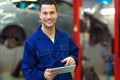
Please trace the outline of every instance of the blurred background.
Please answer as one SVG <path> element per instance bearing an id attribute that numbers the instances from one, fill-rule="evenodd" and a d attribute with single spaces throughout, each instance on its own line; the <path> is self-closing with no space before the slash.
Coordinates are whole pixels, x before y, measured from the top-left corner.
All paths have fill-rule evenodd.
<path id="1" fill-rule="evenodd" d="M 39 18 L 39 1 L 41 0 L 0 0 L 0 80 L 24 80 L 24 78 L 21 71 L 21 61 L 23 53 L 23 48 L 25 40 L 31 36 L 37 29 L 40 25 L 41 24 L 41 20 Z M 113 51 L 114 31 L 114 16 L 115 12 L 114 5 L 114 0 L 82 0 L 82 7 L 80 7 L 80 34 L 80 44 L 83 50 L 83 72 L 89 67 L 94 67 L 95 73 L 99 76 L 100 80 L 106 80 L 106 75 L 107 61 L 109 57 L 113 56 Z M 58 16 L 57 27 L 62 29 L 68 32 L 72 38 L 74 37 L 73 32 L 74 22 L 73 7 L 73 0 L 56 0 L 56 1 L 58 8 Z M 111 75 L 111 80 L 114 80 L 114 74 L 112 70 Z M 87 80 L 85 77 L 83 80 Z M 86 77 L 85 74 L 82 76 Z"/>

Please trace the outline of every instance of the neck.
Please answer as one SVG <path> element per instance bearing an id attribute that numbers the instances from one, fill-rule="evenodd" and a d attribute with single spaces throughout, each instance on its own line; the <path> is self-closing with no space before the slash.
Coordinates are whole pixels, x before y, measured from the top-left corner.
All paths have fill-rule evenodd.
<path id="1" fill-rule="evenodd" d="M 54 39 L 55 33 L 55 27 L 47 28 L 43 26 L 41 27 L 43 28 L 41 28 L 44 33 L 51 39 Z"/>

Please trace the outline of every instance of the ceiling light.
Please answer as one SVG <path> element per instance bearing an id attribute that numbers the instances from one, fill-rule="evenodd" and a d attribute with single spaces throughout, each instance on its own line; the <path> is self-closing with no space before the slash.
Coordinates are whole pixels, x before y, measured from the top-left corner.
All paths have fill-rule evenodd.
<path id="1" fill-rule="evenodd" d="M 105 15 L 114 15 L 115 13 L 115 9 L 113 8 L 103 8 L 105 9 L 101 9 L 100 14 Z"/>

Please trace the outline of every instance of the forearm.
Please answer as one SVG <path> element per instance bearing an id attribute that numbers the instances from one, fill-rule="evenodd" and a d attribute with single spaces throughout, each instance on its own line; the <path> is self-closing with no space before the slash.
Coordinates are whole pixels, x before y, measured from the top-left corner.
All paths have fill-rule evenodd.
<path id="1" fill-rule="evenodd" d="M 45 80 L 44 75 L 44 71 L 40 71 L 34 68 L 35 67 L 31 67 L 25 66 L 23 63 L 23 69 L 22 67 L 23 74 L 26 80 Z"/>

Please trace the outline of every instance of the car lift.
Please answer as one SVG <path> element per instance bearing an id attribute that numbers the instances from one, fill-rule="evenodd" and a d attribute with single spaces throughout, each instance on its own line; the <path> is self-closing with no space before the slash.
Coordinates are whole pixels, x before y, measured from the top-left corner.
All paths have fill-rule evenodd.
<path id="1" fill-rule="evenodd" d="M 80 11 L 82 4 L 82 0 L 73 0 L 73 9 L 74 13 L 73 11 L 74 19 L 74 24 L 73 33 L 74 31 L 73 35 L 73 39 L 75 43 L 79 48 L 80 50 L 78 55 L 79 63 L 75 71 L 74 76 L 74 80 L 82 80 L 82 48 L 80 44 L 80 13 L 81 9 Z"/>
<path id="2" fill-rule="evenodd" d="M 115 25 L 114 23 L 115 28 L 114 26 L 115 30 L 114 29 L 115 33 L 114 37 L 115 35 L 114 39 L 115 37 L 114 42 L 114 72 L 115 80 L 120 80 L 120 9 L 119 8 L 120 0 L 114 0 L 115 2 L 114 1 L 115 9 L 115 17 L 114 21 Z"/>

